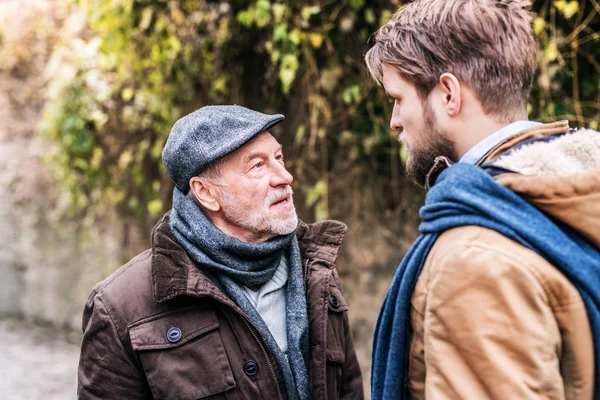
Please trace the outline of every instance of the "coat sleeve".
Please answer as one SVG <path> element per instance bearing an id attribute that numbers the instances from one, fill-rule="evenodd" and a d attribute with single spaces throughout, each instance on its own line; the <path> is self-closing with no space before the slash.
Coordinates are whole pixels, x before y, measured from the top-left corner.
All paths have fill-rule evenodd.
<path id="1" fill-rule="evenodd" d="M 136 364 L 131 351 L 127 349 L 118 333 L 126 331 L 118 329 L 108 308 L 94 289 L 86 304 L 83 316 L 83 334 L 78 372 L 78 400 L 105 399 L 144 399 L 153 397 L 149 392 L 145 377 Z"/>
<path id="2" fill-rule="evenodd" d="M 425 397 L 429 399 L 519 399 L 564 398 L 564 394 L 554 392 L 561 379 L 559 360 L 560 344 L 560 334 L 547 295 L 532 266 L 508 253 L 490 247 L 472 245 L 454 249 L 440 260 L 432 279 L 425 308 L 424 333 L 426 376 L 425 381 Z M 541 263 L 546 261 L 535 255 Z"/>

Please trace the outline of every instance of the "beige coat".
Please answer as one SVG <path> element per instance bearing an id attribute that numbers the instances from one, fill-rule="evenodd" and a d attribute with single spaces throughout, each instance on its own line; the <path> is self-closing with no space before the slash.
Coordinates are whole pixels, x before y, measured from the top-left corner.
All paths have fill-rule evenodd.
<path id="1" fill-rule="evenodd" d="M 594 391 L 594 353 L 590 325 L 581 296 L 567 278 L 538 254 L 492 230 L 474 226 L 465 226 L 446 231 L 436 242 L 427 258 L 412 297 L 409 373 L 409 386 L 412 399 L 592 399 Z M 551 142 L 528 145 L 506 156 L 501 156 L 506 150 L 523 140 L 568 131 L 568 122 L 562 121 L 524 131 L 508 139 L 489 152 L 480 163 L 495 160 L 499 166 L 520 173 L 506 173 L 497 177 L 497 181 L 514 191 L 545 212 L 574 228 L 600 249 L 600 134 L 592 131 L 578 131 Z"/>

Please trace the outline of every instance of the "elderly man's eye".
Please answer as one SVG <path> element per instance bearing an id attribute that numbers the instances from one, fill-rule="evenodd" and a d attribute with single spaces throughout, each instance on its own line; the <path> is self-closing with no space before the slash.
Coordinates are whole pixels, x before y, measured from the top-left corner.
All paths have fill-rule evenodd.
<path id="1" fill-rule="evenodd" d="M 257 163 L 253 165 L 253 168 L 259 168 L 263 166 L 265 164 L 262 161 L 261 162 L 257 162 Z"/>
<path id="2" fill-rule="evenodd" d="M 280 155 L 278 155 L 274 158 L 276 158 L 276 160 L 280 161 L 284 161 L 284 157 L 281 153 Z"/>

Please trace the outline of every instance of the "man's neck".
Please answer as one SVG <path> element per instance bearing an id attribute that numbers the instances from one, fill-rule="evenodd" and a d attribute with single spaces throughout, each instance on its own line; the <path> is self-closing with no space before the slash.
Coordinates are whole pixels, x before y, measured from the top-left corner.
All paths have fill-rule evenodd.
<path id="1" fill-rule="evenodd" d="M 484 114 L 480 114 L 472 118 L 470 118 L 463 128 L 458 130 L 457 135 L 454 140 L 457 159 L 458 162 L 467 152 L 483 140 L 497 131 L 515 121 L 520 120 L 520 118 L 515 118 L 509 121 L 503 122 L 499 122 Z M 527 119 L 526 115 L 523 119 Z"/>

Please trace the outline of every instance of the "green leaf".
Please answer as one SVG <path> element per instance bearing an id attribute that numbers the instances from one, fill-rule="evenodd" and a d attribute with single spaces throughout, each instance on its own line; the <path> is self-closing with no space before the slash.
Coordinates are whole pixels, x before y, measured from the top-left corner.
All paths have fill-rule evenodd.
<path id="1" fill-rule="evenodd" d="M 321 8 L 318 6 L 304 6 L 301 11 L 301 15 L 304 20 L 308 20 L 312 17 L 311 16 L 319 14 L 321 12 Z"/>
<path id="2" fill-rule="evenodd" d="M 243 11 L 239 11 L 236 17 L 237 22 L 246 27 L 250 27 L 253 23 L 254 21 L 253 14 L 248 10 L 241 10 Z"/>
<path id="3" fill-rule="evenodd" d="M 365 0 L 350 0 L 349 3 L 352 8 L 356 11 L 359 11 L 364 6 L 365 2 Z"/>
<path id="4" fill-rule="evenodd" d="M 133 196 L 128 199 L 127 205 L 130 210 L 136 212 L 134 211 L 138 211 L 140 206 L 140 203 L 138 198 L 134 196 Z"/>
<path id="5" fill-rule="evenodd" d="M 72 167 L 75 169 L 85 173 L 88 170 L 89 166 L 88 162 L 85 160 L 80 158 L 76 158 L 73 162 Z"/>
<path id="6" fill-rule="evenodd" d="M 369 24 L 374 24 L 376 21 L 376 17 L 375 13 L 372 8 L 367 8 L 365 11 L 365 21 Z"/>
<path id="7" fill-rule="evenodd" d="M 296 46 L 300 44 L 301 40 L 301 33 L 298 29 L 294 29 L 288 36 L 288 38 L 292 44 L 296 45 Z"/>
<path id="8" fill-rule="evenodd" d="M 400 158 L 403 164 L 406 165 L 407 159 L 408 161 L 409 154 L 405 146 L 401 144 L 399 152 Z"/>
<path id="9" fill-rule="evenodd" d="M 163 206 L 163 202 L 159 199 L 157 199 L 150 201 L 147 205 L 147 209 L 149 213 L 152 217 L 155 217 L 159 215 L 159 214 L 162 210 Z"/>
<path id="10" fill-rule="evenodd" d="M 325 220 L 329 218 L 329 214 L 328 211 L 323 204 L 319 203 L 315 208 L 315 219 L 318 221 Z"/>
<path id="11" fill-rule="evenodd" d="M 267 0 L 259 0 L 256 4 L 255 15 L 255 19 L 257 27 L 262 28 L 268 25 L 271 19 L 271 3 Z"/>
<path id="12" fill-rule="evenodd" d="M 278 25 L 282 20 L 287 8 L 286 4 L 276 3 L 272 5 L 272 10 L 275 21 Z"/>
<path id="13" fill-rule="evenodd" d="M 299 65 L 297 57 L 295 54 L 288 53 L 282 57 L 279 75 L 282 85 L 283 91 L 286 95 L 288 93 L 295 78 L 296 72 Z"/>
<path id="14" fill-rule="evenodd" d="M 288 68 L 282 68 L 279 73 L 279 77 L 282 84 L 282 89 L 285 94 L 289 93 L 292 84 L 295 78 L 296 71 Z"/>
<path id="15" fill-rule="evenodd" d="M 297 129 L 296 134 L 294 138 L 294 142 L 295 146 L 299 146 L 302 142 L 305 136 L 306 131 L 306 127 L 304 124 L 300 124 Z"/>
<path id="16" fill-rule="evenodd" d="M 392 14 L 389 10 L 385 10 L 381 13 L 379 23 L 380 27 L 381 26 L 385 24 L 391 19 L 392 15 Z"/>
<path id="17" fill-rule="evenodd" d="M 286 24 L 281 23 L 283 24 L 280 24 L 276 25 L 273 31 L 273 40 L 274 42 L 278 42 L 282 41 L 286 39 L 288 34 L 287 32 L 287 28 Z"/>
<path id="18" fill-rule="evenodd" d="M 327 191 L 327 184 L 323 180 L 319 180 L 313 187 L 307 190 L 305 203 L 307 207 L 312 207 Z"/>
<path id="19" fill-rule="evenodd" d="M 344 103 L 348 104 L 357 103 L 361 100 L 361 87 L 358 83 L 345 89 L 342 96 L 343 98 Z"/>

